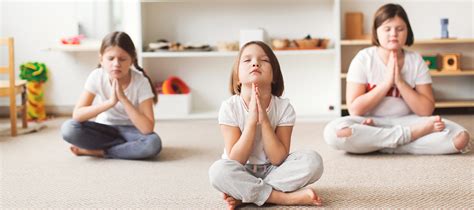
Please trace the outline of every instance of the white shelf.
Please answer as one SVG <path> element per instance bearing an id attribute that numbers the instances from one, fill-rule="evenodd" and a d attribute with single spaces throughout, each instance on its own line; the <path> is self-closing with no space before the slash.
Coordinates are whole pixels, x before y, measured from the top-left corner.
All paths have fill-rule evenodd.
<path id="1" fill-rule="evenodd" d="M 211 51 L 207 52 L 143 52 L 142 55 L 143 58 L 169 58 L 190 57 L 234 57 L 238 55 L 238 52 L 234 51 L 227 52 L 225 51 Z M 329 54 L 327 55 L 335 54 L 335 49 L 326 49 L 324 50 L 276 50 L 274 51 L 277 56 L 280 55 L 322 55 Z"/>
<path id="2" fill-rule="evenodd" d="M 74 52 L 98 52 L 100 48 L 101 41 L 99 40 L 94 40 L 90 39 L 92 40 L 82 40 L 80 45 L 71 45 L 59 44 L 55 46 L 48 48 L 47 50 L 51 51 L 55 51 Z"/>

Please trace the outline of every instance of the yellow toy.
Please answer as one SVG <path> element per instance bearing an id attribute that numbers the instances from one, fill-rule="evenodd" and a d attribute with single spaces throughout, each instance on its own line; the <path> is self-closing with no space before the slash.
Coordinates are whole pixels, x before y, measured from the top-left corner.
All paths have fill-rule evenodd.
<path id="1" fill-rule="evenodd" d="M 46 114 L 44 104 L 44 96 L 43 83 L 47 81 L 47 69 L 45 64 L 36 62 L 31 62 L 20 65 L 20 78 L 28 81 L 27 84 L 27 119 L 29 120 L 42 121 L 46 119 Z"/>

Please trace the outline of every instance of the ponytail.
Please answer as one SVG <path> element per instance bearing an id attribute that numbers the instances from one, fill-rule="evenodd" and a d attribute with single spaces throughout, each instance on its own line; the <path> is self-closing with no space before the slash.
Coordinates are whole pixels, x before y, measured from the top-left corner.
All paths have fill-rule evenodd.
<path id="1" fill-rule="evenodd" d="M 154 95 L 153 100 L 155 104 L 158 102 L 158 99 L 156 91 L 153 85 L 152 81 L 148 75 L 146 73 L 143 68 L 141 68 L 138 64 L 137 60 L 136 58 L 133 64 L 136 69 L 141 72 L 142 72 L 142 74 L 146 77 L 150 84 L 153 94 Z"/>

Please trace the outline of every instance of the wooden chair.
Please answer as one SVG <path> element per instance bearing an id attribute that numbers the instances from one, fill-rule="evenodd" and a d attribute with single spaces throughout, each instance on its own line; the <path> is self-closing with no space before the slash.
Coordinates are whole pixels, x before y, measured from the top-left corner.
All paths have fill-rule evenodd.
<path id="1" fill-rule="evenodd" d="M 8 80 L 0 80 L 0 97 L 9 97 L 10 105 L 11 136 L 17 136 L 17 109 L 21 110 L 22 116 L 22 127 L 25 128 L 27 127 L 27 121 L 26 100 L 27 102 L 26 93 L 26 81 L 22 80 L 16 80 L 15 77 L 14 54 L 14 39 L 10 37 L 4 38 L 0 38 L 0 55 L 2 56 L 2 60 L 5 60 L 3 52 L 5 52 L 4 45 L 8 50 L 8 66 L 0 66 L 0 74 L 8 74 Z M 21 93 L 21 106 L 17 108 L 16 102 L 16 96 Z"/>

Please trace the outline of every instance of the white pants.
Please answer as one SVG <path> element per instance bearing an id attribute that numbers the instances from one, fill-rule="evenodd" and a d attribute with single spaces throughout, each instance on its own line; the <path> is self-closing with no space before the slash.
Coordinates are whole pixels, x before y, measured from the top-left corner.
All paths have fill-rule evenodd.
<path id="1" fill-rule="evenodd" d="M 410 126 L 418 123 L 422 123 L 429 119 L 429 117 L 420 117 L 416 115 L 409 115 L 397 118 L 379 118 L 371 117 L 374 120 L 375 126 L 362 125 L 362 122 L 369 117 L 349 116 L 336 119 L 327 124 L 324 131 L 324 138 L 327 143 L 336 149 L 346 151 L 352 153 L 367 153 L 377 151 L 387 153 L 406 154 L 404 153 L 415 154 L 447 154 L 465 152 L 469 149 L 469 144 L 463 151 L 459 151 L 454 147 L 453 139 L 463 131 L 467 132 L 465 128 L 449 120 L 442 119 L 447 127 L 442 131 L 432 133 L 421 137 L 411 142 L 411 133 Z M 353 134 L 348 137 L 337 137 L 336 133 L 340 130 L 346 128 L 350 128 Z"/>
<path id="2" fill-rule="evenodd" d="M 266 202 L 270 195 L 273 189 L 284 192 L 291 192 L 299 189 L 318 180 L 321 176 L 323 172 L 323 164 L 321 156 L 314 151 L 306 150 L 308 151 L 295 152 L 291 153 L 283 163 L 279 166 L 274 166 L 270 164 L 262 165 L 257 165 L 249 164 L 243 165 L 234 160 L 221 159 L 217 161 L 210 167 L 209 172 L 210 181 L 213 187 L 226 194 L 245 203 L 254 203 L 260 206 Z"/>

